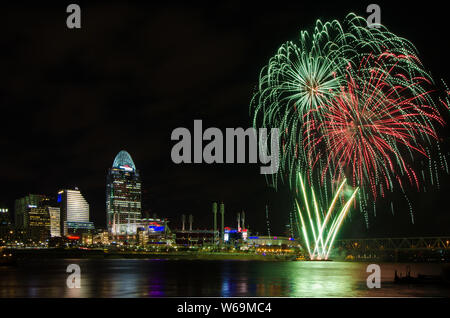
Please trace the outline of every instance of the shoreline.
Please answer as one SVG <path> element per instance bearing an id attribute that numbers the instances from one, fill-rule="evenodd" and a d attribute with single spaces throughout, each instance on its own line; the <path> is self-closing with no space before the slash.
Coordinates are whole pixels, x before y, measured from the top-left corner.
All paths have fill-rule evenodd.
<path id="1" fill-rule="evenodd" d="M 265 255 L 253 253 L 227 252 L 175 251 L 165 252 L 131 251 L 108 251 L 101 249 L 68 249 L 53 248 L 49 249 L 7 249 L 12 255 L 13 261 L 24 261 L 32 259 L 128 259 L 146 259 L 198 261 L 220 261 L 225 260 L 248 261 L 310 261 L 307 259 L 297 259 L 298 254 L 267 254 Z M 408 259 L 394 260 L 386 258 L 374 259 L 346 259 L 342 257 L 336 257 L 326 261 L 331 262 L 368 263 L 371 262 L 394 263 L 433 263 L 450 264 L 449 260 L 427 259 L 415 259 L 417 260 Z"/>
<path id="2" fill-rule="evenodd" d="M 106 259 L 156 259 L 179 260 L 235 260 L 280 261 L 292 261 L 296 259 L 296 255 L 280 255 L 270 254 L 264 255 L 260 254 L 212 252 L 208 253 L 196 252 L 143 252 L 121 251 L 106 252 L 102 250 L 86 250 L 44 249 L 23 249 L 18 250 L 11 250 L 14 256 L 18 261 L 30 259 Z"/>

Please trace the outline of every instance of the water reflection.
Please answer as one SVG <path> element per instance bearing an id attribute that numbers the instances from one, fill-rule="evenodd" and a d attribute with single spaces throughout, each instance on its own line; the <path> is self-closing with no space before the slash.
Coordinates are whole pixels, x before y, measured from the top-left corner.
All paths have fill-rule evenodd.
<path id="1" fill-rule="evenodd" d="M 163 277 L 154 274 L 150 274 L 148 280 L 148 286 L 147 290 L 148 290 L 147 296 L 150 297 L 161 297 L 165 296 L 163 289 L 165 282 Z"/>
<path id="2" fill-rule="evenodd" d="M 295 280 L 293 293 L 296 295 L 301 295 L 305 297 L 339 297 L 354 296 L 353 290 L 361 288 L 361 284 L 365 284 L 366 277 L 359 264 L 353 263 L 321 262 L 296 262 L 296 271 L 298 274 Z"/>
<path id="3" fill-rule="evenodd" d="M 407 264 L 381 264 L 381 289 L 368 289 L 366 285 L 366 268 L 368 264 L 345 262 L 289 262 L 227 261 L 185 261 L 163 260 L 97 260 L 63 260 L 29 261 L 16 267 L 0 267 L 0 297 L 149 297 L 182 296 L 220 296 L 225 297 L 258 296 L 275 297 L 367 297 L 450 296 L 450 287 L 428 286 L 400 286 L 392 283 L 395 269 L 403 271 Z M 66 285 L 66 280 L 69 274 L 65 273 L 67 266 L 73 262 L 81 267 L 81 289 L 69 289 Z M 442 265 L 437 264 L 410 264 L 413 274 L 421 273 L 431 275 L 440 275 Z"/>

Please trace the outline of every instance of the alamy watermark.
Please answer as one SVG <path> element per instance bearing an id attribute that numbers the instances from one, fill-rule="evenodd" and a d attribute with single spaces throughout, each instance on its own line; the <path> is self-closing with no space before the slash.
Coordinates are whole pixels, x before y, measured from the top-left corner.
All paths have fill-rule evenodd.
<path id="1" fill-rule="evenodd" d="M 366 9 L 366 13 L 372 13 L 367 17 L 366 22 L 367 20 L 367 26 L 370 28 L 379 28 L 381 25 L 381 10 L 379 5 L 377 4 L 369 4 Z"/>
<path id="2" fill-rule="evenodd" d="M 77 4 L 71 4 L 67 6 L 66 11 L 68 13 L 70 13 L 66 20 L 66 24 L 69 29 L 80 29 L 81 27 L 81 9 L 79 5 Z"/>
<path id="3" fill-rule="evenodd" d="M 367 278 L 366 283 L 368 288 L 370 289 L 377 288 L 381 288 L 381 269 L 379 265 L 375 264 L 369 264 L 366 270 L 367 273 L 371 273 Z"/>
<path id="4" fill-rule="evenodd" d="M 246 163 L 247 153 L 248 147 L 248 163 L 257 163 L 259 158 L 260 163 L 264 165 L 260 169 L 260 174 L 274 174 L 278 172 L 279 164 L 279 132 L 278 128 L 272 128 L 269 135 L 267 128 L 248 128 L 245 130 L 242 128 L 225 128 L 225 135 L 219 128 L 211 127 L 203 131 L 202 120 L 194 120 L 194 132 L 192 137 L 191 132 L 186 128 L 180 127 L 173 130 L 171 136 L 171 140 L 178 141 L 173 147 L 171 153 L 172 161 L 177 164 L 184 163 L 225 163 L 230 164 L 235 163 Z M 270 150 L 267 142 L 270 136 Z M 203 141 L 209 142 L 203 147 Z M 225 149 L 224 146 L 224 138 L 225 140 Z"/>
<path id="5" fill-rule="evenodd" d="M 69 264 L 66 269 L 66 272 L 71 274 L 67 277 L 66 283 L 67 287 L 71 289 L 76 288 L 81 288 L 81 270 L 79 265 L 75 264 Z"/>

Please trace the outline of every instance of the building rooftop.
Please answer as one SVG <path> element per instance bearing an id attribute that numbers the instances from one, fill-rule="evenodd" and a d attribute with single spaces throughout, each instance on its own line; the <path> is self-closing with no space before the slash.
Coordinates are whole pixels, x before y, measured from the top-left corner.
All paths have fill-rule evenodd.
<path id="1" fill-rule="evenodd" d="M 116 156 L 113 163 L 113 168 L 118 168 L 127 170 L 128 169 L 132 169 L 134 172 L 136 169 L 135 165 L 130 155 L 127 151 L 123 150 L 121 150 Z"/>

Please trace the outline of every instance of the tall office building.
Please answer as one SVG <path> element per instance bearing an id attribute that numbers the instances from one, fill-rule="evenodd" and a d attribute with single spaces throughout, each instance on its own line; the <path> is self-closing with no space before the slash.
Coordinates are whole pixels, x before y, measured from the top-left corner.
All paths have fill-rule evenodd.
<path id="1" fill-rule="evenodd" d="M 53 237 L 59 237 L 61 236 L 60 223 L 60 208 L 58 207 L 48 207 L 49 214 L 50 220 L 50 236 Z"/>
<path id="2" fill-rule="evenodd" d="M 32 208 L 36 208 L 43 205 L 42 203 L 49 200 L 45 195 L 30 194 L 20 199 L 16 199 L 15 202 L 14 216 L 15 226 L 18 229 L 29 229 L 29 213 Z"/>
<path id="3" fill-rule="evenodd" d="M 4 205 L 0 203 L 0 241 L 4 240 L 8 241 L 9 239 L 8 235 L 11 230 L 12 230 L 11 225 L 11 221 L 8 208 Z"/>
<path id="4" fill-rule="evenodd" d="M 139 173 L 135 166 L 131 157 L 128 152 L 122 150 L 117 155 L 114 160 L 112 168 L 109 169 L 107 177 L 106 194 L 106 207 L 107 225 L 109 233 L 116 235 L 136 234 L 137 228 L 141 220 L 141 183 Z"/>
<path id="5" fill-rule="evenodd" d="M 51 226 L 52 210 L 57 209 L 59 219 L 59 208 L 54 207 L 54 203 L 47 196 L 43 195 L 30 194 L 28 196 L 15 200 L 15 217 L 16 229 L 23 230 L 23 233 L 27 235 L 27 237 L 36 241 L 46 241 L 51 235 Z"/>
<path id="6" fill-rule="evenodd" d="M 11 225 L 11 221 L 9 213 L 9 209 L 5 206 L 4 205 L 0 205 L 0 226 L 9 226 Z"/>
<path id="7" fill-rule="evenodd" d="M 93 222 L 89 222 L 89 205 L 79 190 L 76 188 L 74 189 L 66 189 L 58 192 L 58 202 L 60 202 L 60 226 L 61 234 L 64 236 L 81 233 L 87 231 L 94 230 Z"/>

